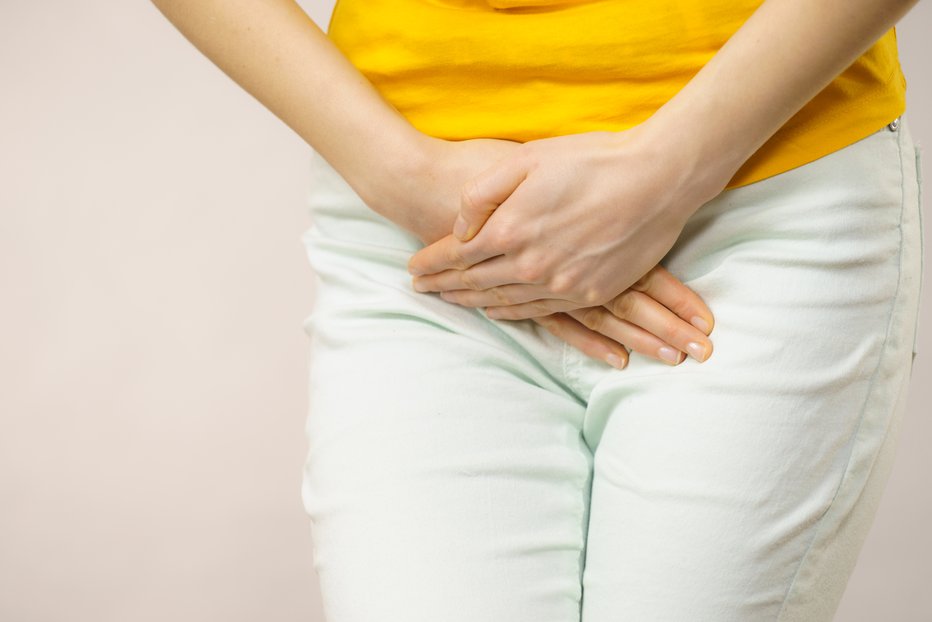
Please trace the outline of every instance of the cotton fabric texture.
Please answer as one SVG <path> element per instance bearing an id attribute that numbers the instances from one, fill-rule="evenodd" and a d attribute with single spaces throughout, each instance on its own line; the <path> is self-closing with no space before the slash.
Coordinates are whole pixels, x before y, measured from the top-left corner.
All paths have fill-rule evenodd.
<path id="1" fill-rule="evenodd" d="M 633 352 L 625 371 L 588 357 L 531 321 L 490 320 L 481 309 L 461 306 L 413 289 L 405 263 L 424 244 L 370 209 L 318 153 L 309 204 L 313 225 L 301 236 L 317 280 L 315 306 L 304 325 L 310 340 L 308 451 L 302 483 L 302 500 L 312 522 L 314 554 L 327 622 L 671 622 L 830 622 L 875 514 L 895 453 L 916 347 L 922 265 L 920 152 L 904 115 L 894 130 L 887 126 L 836 152 L 759 182 L 725 191 L 696 211 L 662 264 L 706 301 L 715 316 L 714 353 L 704 364 L 688 358 L 676 368 Z"/>

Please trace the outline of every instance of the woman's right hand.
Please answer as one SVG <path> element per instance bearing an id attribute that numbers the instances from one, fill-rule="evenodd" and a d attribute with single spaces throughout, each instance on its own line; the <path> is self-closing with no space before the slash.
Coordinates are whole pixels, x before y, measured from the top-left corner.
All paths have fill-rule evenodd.
<path id="1" fill-rule="evenodd" d="M 586 354 L 620 368 L 627 366 L 630 350 L 672 365 L 679 364 L 688 353 L 703 362 L 712 353 L 712 344 L 708 337 L 714 322 L 712 314 L 699 295 L 658 264 L 629 288 L 604 305 L 583 308 L 531 318 L 550 332 Z M 452 227 L 460 208 L 464 184 L 515 148 L 521 143 L 499 139 L 483 138 L 453 141 L 427 137 L 424 143 L 423 164 L 391 191 L 382 191 L 377 211 L 413 233 L 427 245 L 452 234 Z M 701 330 L 690 322 L 696 316 L 707 325 Z M 698 348 L 690 348 L 689 343 L 698 344 Z"/>

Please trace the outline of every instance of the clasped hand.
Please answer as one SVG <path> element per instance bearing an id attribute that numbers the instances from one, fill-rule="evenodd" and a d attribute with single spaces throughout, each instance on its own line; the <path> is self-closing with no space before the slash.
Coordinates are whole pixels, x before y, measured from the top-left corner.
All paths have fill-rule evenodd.
<path id="1" fill-rule="evenodd" d="M 690 214 L 702 204 L 704 197 L 690 188 L 687 177 L 676 171 L 667 154 L 653 144 L 641 125 L 622 132 L 600 131 L 567 135 L 526 142 L 463 186 L 459 219 L 453 233 L 414 253 L 408 264 L 417 291 L 439 291 L 444 299 L 467 306 L 485 307 L 489 318 L 525 319 L 607 303 L 648 273 L 673 246 Z"/>
<path id="2" fill-rule="evenodd" d="M 683 351 L 704 362 L 711 353 L 712 314 L 700 297 L 657 263 L 676 240 L 693 206 L 703 203 L 700 192 L 685 192 L 686 168 L 671 160 L 639 126 L 623 133 L 594 132 L 521 143 L 481 138 L 459 142 L 431 141 L 438 149 L 426 174 L 418 172 L 413 197 L 432 196 L 444 206 L 403 210 L 406 226 L 428 245 L 410 257 L 409 271 L 424 273 L 413 280 L 413 286 L 421 292 L 438 291 L 445 300 L 466 306 L 485 307 L 489 318 L 531 319 L 588 354 L 622 368 L 628 363 L 628 348 L 675 365 L 682 361 Z M 449 233 L 457 211 L 467 230 Z M 452 192 L 442 181 L 459 181 L 461 191 Z M 438 216 L 449 202 L 452 209 L 449 220 Z"/>

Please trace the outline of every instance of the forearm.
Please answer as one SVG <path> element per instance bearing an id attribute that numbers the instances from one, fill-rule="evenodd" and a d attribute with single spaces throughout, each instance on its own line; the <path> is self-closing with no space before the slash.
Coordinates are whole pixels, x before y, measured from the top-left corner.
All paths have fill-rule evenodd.
<path id="1" fill-rule="evenodd" d="M 378 195 L 381 185 L 402 174 L 406 167 L 417 167 L 418 147 L 425 137 L 381 97 L 377 90 L 293 0 L 151 0 L 155 5 L 197 49 L 286 124 L 339 171 L 364 199 Z"/>
<path id="2" fill-rule="evenodd" d="M 711 191 L 710 198 L 722 190 L 740 166 L 798 111 L 849 66 L 907 13 L 918 0 L 766 0 L 696 75 L 648 120 L 660 144 L 683 158 L 683 183 L 692 183 Z"/>

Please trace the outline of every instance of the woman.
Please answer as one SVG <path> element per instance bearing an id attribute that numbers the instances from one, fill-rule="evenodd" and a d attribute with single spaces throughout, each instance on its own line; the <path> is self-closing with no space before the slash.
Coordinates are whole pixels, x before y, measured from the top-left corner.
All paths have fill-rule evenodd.
<path id="1" fill-rule="evenodd" d="M 635 3 L 606 0 L 339 0 L 326 37 L 294 2 L 153 1 L 206 55 L 314 147 L 313 225 L 303 236 L 320 285 L 306 328 L 312 339 L 309 450 L 302 495 L 311 518 L 324 607 L 329 621 L 680 621 L 831 620 L 873 518 L 891 464 L 914 356 L 921 264 L 919 150 L 910 137 L 893 26 L 916 1 L 890 0 Z M 716 356 L 711 357 L 712 308 L 715 312 Z"/>

